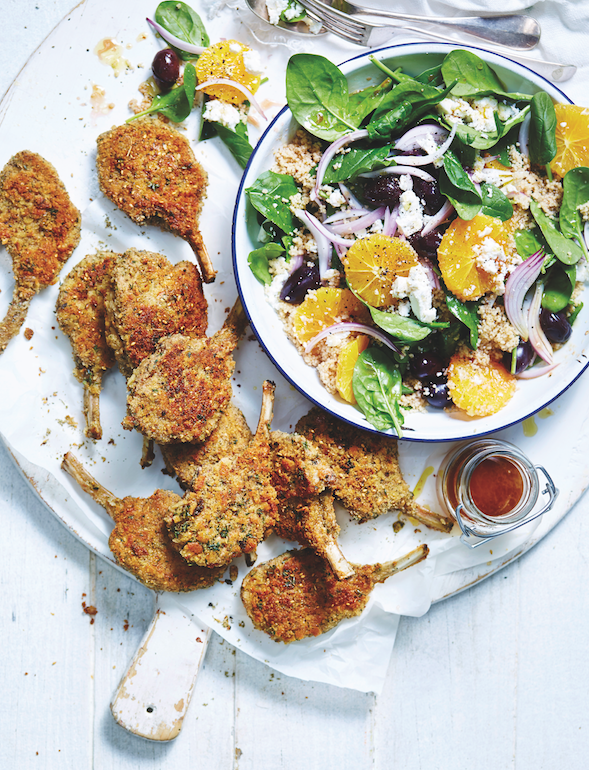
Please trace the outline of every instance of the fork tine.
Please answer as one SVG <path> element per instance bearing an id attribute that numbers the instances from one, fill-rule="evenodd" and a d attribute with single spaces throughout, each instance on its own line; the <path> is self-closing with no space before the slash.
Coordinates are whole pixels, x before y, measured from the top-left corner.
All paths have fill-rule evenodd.
<path id="1" fill-rule="evenodd" d="M 344 15 L 342 19 L 324 10 L 326 6 L 313 0 L 304 0 L 300 3 L 321 21 L 328 30 L 353 43 L 358 44 L 363 44 L 366 33 L 366 26 Z"/>

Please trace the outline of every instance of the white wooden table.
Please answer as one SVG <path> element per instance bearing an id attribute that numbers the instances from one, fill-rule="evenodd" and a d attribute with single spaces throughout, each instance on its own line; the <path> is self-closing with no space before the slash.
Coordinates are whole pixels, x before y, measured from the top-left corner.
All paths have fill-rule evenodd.
<path id="1" fill-rule="evenodd" d="M 128 734 L 113 722 L 109 702 L 152 617 L 153 594 L 90 553 L 49 514 L 0 445 L 0 513 L 4 544 L 0 567 L 1 600 L 0 627 L 0 768 L 155 769 L 189 767 L 193 770 L 254 770 L 350 768 L 361 769 L 544 770 L 586 768 L 589 745 L 589 591 L 589 500 L 585 497 L 550 534 L 522 558 L 480 584 L 438 604 L 424 618 L 402 618 L 385 688 L 379 696 L 294 680 L 273 672 L 213 635 L 180 738 L 168 744 L 155 744 Z M 2 41 L 0 47 L 0 94 L 4 92 L 36 47 L 68 11 L 72 0 L 4 0 Z M 98 608 L 94 619 L 83 611 L 84 604 Z"/>

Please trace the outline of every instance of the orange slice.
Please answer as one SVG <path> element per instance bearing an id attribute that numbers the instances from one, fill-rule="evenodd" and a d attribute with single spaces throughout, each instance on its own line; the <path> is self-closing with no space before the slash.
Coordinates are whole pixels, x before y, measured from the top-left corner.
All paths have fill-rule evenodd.
<path id="1" fill-rule="evenodd" d="M 343 346 L 338 358 L 336 376 L 336 388 L 341 397 L 348 402 L 354 404 L 356 401 L 353 390 L 352 381 L 355 365 L 360 354 L 369 346 L 370 339 L 367 335 L 359 335 Z"/>
<path id="2" fill-rule="evenodd" d="M 491 361 L 487 364 L 483 364 L 464 354 L 455 354 L 450 361 L 447 374 L 449 393 L 455 405 L 466 412 L 469 416 L 480 417 L 494 414 L 504 407 L 513 396 L 516 386 L 516 378 L 499 363 Z"/>
<path id="3" fill-rule="evenodd" d="M 308 293 L 304 301 L 297 308 L 291 317 L 292 328 L 299 342 L 304 345 L 312 339 L 316 334 L 332 325 L 342 321 L 357 321 L 363 323 L 368 323 L 370 319 L 369 311 L 358 298 L 348 289 L 324 287 Z"/>
<path id="4" fill-rule="evenodd" d="M 552 171 L 562 177 L 572 168 L 589 165 L 589 109 L 575 105 L 565 104 L 555 104 L 557 122 L 556 131 L 556 137 L 557 153 L 551 164 Z"/>
<path id="5" fill-rule="evenodd" d="M 476 300 L 493 289 L 495 277 L 477 265 L 477 254 L 474 247 L 482 246 L 486 238 L 490 238 L 502 247 L 506 255 L 513 250 L 512 236 L 514 228 L 513 218 L 504 223 L 499 219 L 480 214 L 468 221 L 458 218 L 454 220 L 443 235 L 438 251 L 438 264 L 447 288 L 461 301 Z"/>
<path id="6" fill-rule="evenodd" d="M 391 288 L 397 276 L 407 277 L 410 268 L 418 264 L 417 254 L 407 241 L 380 234 L 376 234 L 359 239 L 349 248 L 343 260 L 346 276 L 350 286 L 360 296 L 373 307 L 385 307 L 390 306 L 392 299 L 390 295 Z"/>
<path id="7" fill-rule="evenodd" d="M 236 40 L 227 40 L 211 45 L 201 54 L 195 64 L 199 85 L 211 79 L 226 79 L 233 80 L 244 86 L 254 94 L 261 82 L 261 76 L 247 71 L 243 54 L 251 49 Z M 239 90 L 230 86 L 222 85 L 210 86 L 203 90 L 208 96 L 237 105 L 243 103 L 247 97 Z"/>

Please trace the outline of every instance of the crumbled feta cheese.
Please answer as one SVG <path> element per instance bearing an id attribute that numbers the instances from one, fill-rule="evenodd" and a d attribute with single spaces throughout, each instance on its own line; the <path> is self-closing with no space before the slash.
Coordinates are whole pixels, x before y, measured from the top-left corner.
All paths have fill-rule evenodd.
<path id="1" fill-rule="evenodd" d="M 401 194 L 399 201 L 399 212 L 397 222 L 399 228 L 406 237 L 421 230 L 424 224 L 423 213 L 423 208 L 420 200 L 416 194 L 411 190 L 407 190 Z"/>
<path id="2" fill-rule="evenodd" d="M 288 8 L 288 0 L 266 0 L 266 6 L 270 23 L 275 25 L 278 24 L 281 18 L 281 14 Z"/>
<path id="3" fill-rule="evenodd" d="M 586 259 L 582 258 L 576 265 L 576 282 L 585 282 L 589 281 L 589 265 Z"/>
<path id="4" fill-rule="evenodd" d="M 241 44 L 237 42 L 232 42 L 229 47 L 230 51 L 234 53 L 238 53 L 241 52 L 242 48 Z"/>
<path id="5" fill-rule="evenodd" d="M 516 105 L 503 102 L 499 102 L 497 108 L 499 118 L 502 122 L 506 122 L 512 118 L 516 117 L 520 112 Z"/>
<path id="6" fill-rule="evenodd" d="M 254 50 L 248 49 L 243 52 L 243 59 L 246 72 L 255 76 L 263 74 L 263 68 L 260 57 L 259 52 Z"/>
<path id="7" fill-rule="evenodd" d="M 282 18 L 287 21 L 301 17 L 305 12 L 305 8 L 297 2 L 286 0 L 266 0 L 266 5 L 268 12 L 269 20 L 271 24 L 277 24 Z M 309 26 L 315 26 L 316 22 L 312 22 Z M 319 28 L 322 26 L 319 22 Z"/>
<path id="8" fill-rule="evenodd" d="M 401 174 L 398 180 L 400 189 L 404 191 L 413 190 L 413 180 L 411 174 Z"/>
<path id="9" fill-rule="evenodd" d="M 335 208 L 340 208 L 347 202 L 341 191 L 337 190 L 333 190 L 329 195 L 330 196 L 326 199 L 329 204 Z"/>
<path id="10" fill-rule="evenodd" d="M 269 271 L 273 278 L 272 282 L 264 287 L 266 298 L 268 302 L 275 310 L 278 309 L 280 302 L 280 294 L 289 274 L 290 266 L 288 261 L 283 257 L 279 257 L 268 262 Z"/>
<path id="11" fill-rule="evenodd" d="M 432 307 L 433 291 L 428 270 L 419 264 L 410 269 L 408 277 L 396 277 L 391 290 L 392 298 L 403 299 L 408 298 L 414 315 L 421 321 L 428 323 L 434 321 L 437 315 L 436 309 Z M 401 311 L 398 307 L 396 311 L 405 316 L 405 308 Z"/>
<path id="12" fill-rule="evenodd" d="M 475 263 L 478 268 L 485 272 L 490 280 L 491 286 L 491 290 L 496 294 L 501 295 L 505 293 L 505 281 L 507 276 L 514 268 L 518 264 L 522 261 L 518 254 L 506 255 L 504 248 L 492 238 L 488 236 L 483 239 L 481 243 L 472 246 L 472 250 L 475 256 Z"/>
<path id="13" fill-rule="evenodd" d="M 219 123 L 234 131 L 242 117 L 238 109 L 234 106 L 228 103 L 217 100 L 207 100 L 202 119 Z"/>
<path id="14" fill-rule="evenodd" d="M 489 133 L 494 131 L 496 127 L 494 115 L 498 106 L 497 100 L 492 97 L 487 96 L 479 99 L 468 100 L 460 98 L 456 99 L 450 98 L 443 99 L 437 106 L 438 111 L 442 113 L 450 123 L 454 123 L 459 122 L 470 126 L 475 129 L 484 133 Z"/>

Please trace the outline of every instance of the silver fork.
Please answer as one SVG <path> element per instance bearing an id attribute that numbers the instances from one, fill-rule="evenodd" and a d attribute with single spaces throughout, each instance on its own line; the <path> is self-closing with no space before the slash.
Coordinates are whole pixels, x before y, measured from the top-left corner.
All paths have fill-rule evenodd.
<path id="1" fill-rule="evenodd" d="M 389 25 L 371 23 L 340 11 L 318 0 L 298 0 L 307 10 L 311 16 L 321 22 L 327 30 L 347 41 L 357 45 L 373 48 L 379 47 L 389 44 L 395 35 L 403 31 L 408 31 L 454 43 L 459 46 L 460 41 L 455 38 L 423 28 L 412 26 L 393 19 Z M 577 67 L 573 65 L 545 61 L 522 56 L 509 51 L 505 53 L 510 59 L 522 63 L 542 76 L 555 82 L 563 82 L 570 79 L 576 73 Z M 363 9 L 365 14 L 372 13 L 367 9 Z M 425 17 L 412 17 L 422 19 Z"/>
<path id="2" fill-rule="evenodd" d="M 440 16 L 432 17 L 396 13 L 391 11 L 358 6 L 344 0 L 312 0 L 301 3 L 320 17 L 322 13 L 331 18 L 344 22 L 352 16 L 364 16 L 375 17 L 398 23 L 410 22 L 445 28 L 450 31 L 464 32 L 493 44 L 519 49 L 530 49 L 536 46 L 540 40 L 541 28 L 538 22 L 530 16 L 513 14 L 500 14 L 489 16 L 445 17 Z"/>

